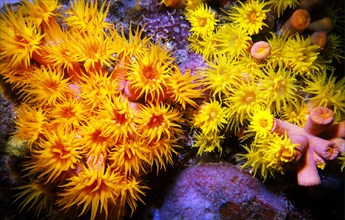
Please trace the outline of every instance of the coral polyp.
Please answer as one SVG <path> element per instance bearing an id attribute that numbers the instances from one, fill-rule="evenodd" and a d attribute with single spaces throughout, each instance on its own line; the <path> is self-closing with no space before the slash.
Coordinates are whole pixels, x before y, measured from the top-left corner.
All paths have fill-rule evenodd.
<path id="1" fill-rule="evenodd" d="M 27 0 L 23 0 L 24 4 L 23 10 L 25 14 L 29 16 L 29 19 L 34 21 L 36 25 L 42 25 L 46 32 L 48 28 L 52 26 L 56 23 L 55 19 L 58 14 L 58 9 L 62 6 L 57 0 L 47 1 L 35 1 L 31 3 L 31 2 Z"/>
<path id="2" fill-rule="evenodd" d="M 158 141 L 162 138 L 166 137 L 169 139 L 176 134 L 180 134 L 182 132 L 181 128 L 181 124 L 183 123 L 182 115 L 177 110 L 169 108 L 171 107 L 167 105 L 158 104 L 160 105 L 155 105 L 150 102 L 148 106 L 142 106 L 139 110 L 139 114 L 137 120 L 139 125 L 138 130 L 141 136 L 147 138 L 149 142 L 154 141 Z"/>
<path id="3" fill-rule="evenodd" d="M 259 79 L 260 83 L 260 90 L 262 90 L 265 97 L 264 98 L 267 102 L 268 106 L 272 106 L 275 111 L 280 112 L 282 107 L 289 105 L 294 105 L 299 98 L 297 92 L 301 88 L 297 83 L 295 78 L 289 70 L 285 70 L 282 68 L 277 69 L 269 65 L 266 65 L 266 68 L 262 68 L 265 74 Z"/>
<path id="4" fill-rule="evenodd" d="M 320 70 L 321 66 L 318 62 L 317 59 L 319 53 L 319 49 L 317 45 L 312 45 L 309 37 L 303 37 L 296 33 L 295 38 L 289 38 L 284 45 L 282 52 L 283 54 L 283 58 L 285 65 L 289 66 L 294 73 L 304 75 L 309 75 L 316 72 Z"/>
<path id="5" fill-rule="evenodd" d="M 223 55 L 223 54 L 227 55 L 231 57 L 238 57 L 246 54 L 246 50 L 248 49 L 250 44 L 252 40 L 249 34 L 244 30 L 238 27 L 232 23 L 228 24 L 225 24 L 219 27 L 219 28 L 215 34 L 214 37 L 216 39 L 214 44 L 215 50 L 214 54 L 219 55 Z M 236 45 L 236 47 L 230 47 L 227 45 Z"/>
<path id="6" fill-rule="evenodd" d="M 67 183 L 61 186 L 67 189 L 65 191 L 58 194 L 59 198 L 57 202 L 61 207 L 65 210 L 74 205 L 77 205 L 82 207 L 81 211 L 79 215 L 80 216 L 90 210 L 91 210 L 91 214 L 90 219 L 94 220 L 98 212 L 102 213 L 103 210 L 107 219 L 108 214 L 109 204 L 116 204 L 116 199 L 120 192 L 118 187 L 116 183 L 121 180 L 121 176 L 117 175 L 111 171 L 109 167 L 107 168 L 102 167 L 98 169 L 90 167 L 82 167 L 82 171 L 76 176 L 69 178 Z"/>
<path id="7" fill-rule="evenodd" d="M 123 209 L 127 203 L 131 210 L 131 215 L 133 214 L 137 207 L 137 201 L 139 201 L 143 203 L 141 196 L 144 195 L 144 190 L 148 188 L 139 181 L 135 176 L 133 176 L 129 178 L 123 177 L 119 182 L 119 194 L 117 202 L 118 202 L 118 208 Z M 123 212 L 121 209 L 119 213 Z"/>
<path id="8" fill-rule="evenodd" d="M 111 166 L 118 172 L 122 173 L 126 176 L 139 175 L 147 172 L 147 168 L 150 162 L 149 159 L 149 154 L 150 152 L 148 148 L 146 148 L 147 143 L 143 140 L 127 140 L 114 146 L 113 150 L 109 154 L 109 159 L 111 162 Z"/>
<path id="9" fill-rule="evenodd" d="M 127 76 L 128 83 L 128 87 L 135 91 L 133 92 L 138 94 L 137 100 L 143 96 L 149 101 L 159 100 L 159 99 L 163 98 L 164 90 L 166 86 L 166 81 L 168 77 L 172 72 L 172 69 L 171 65 L 173 60 L 168 49 L 167 50 L 165 45 L 162 46 L 158 45 L 151 44 L 148 46 L 148 50 L 145 50 L 136 54 L 137 59 L 132 62 L 129 67 L 132 73 Z"/>
<path id="10" fill-rule="evenodd" d="M 103 100 L 103 106 L 98 110 L 97 115 L 100 117 L 105 119 L 103 125 L 104 135 L 109 137 L 115 141 L 116 143 L 125 139 L 136 133 L 135 114 L 136 110 L 131 107 L 129 101 L 125 98 L 121 96 L 113 96 L 115 97 L 110 97 Z"/>
<path id="11" fill-rule="evenodd" d="M 157 174 L 159 170 L 163 168 L 165 171 L 167 166 L 166 164 L 173 164 L 173 156 L 177 154 L 178 154 L 178 149 L 182 147 L 181 146 L 177 144 L 177 139 L 174 139 L 164 138 L 155 143 L 154 141 L 147 143 L 149 148 L 148 158 L 149 160 L 149 163 L 151 170 L 155 165 L 157 169 Z"/>
<path id="12" fill-rule="evenodd" d="M 191 30 L 195 35 L 200 36 L 198 35 L 204 36 L 209 34 L 213 32 L 215 28 L 218 21 L 219 21 L 216 17 L 216 13 L 212 11 L 210 7 L 203 3 L 201 3 L 194 9 L 187 9 L 186 14 L 186 18 L 191 24 Z"/>
<path id="13" fill-rule="evenodd" d="M 25 170 L 29 170 L 28 175 L 36 175 L 39 179 L 43 179 L 47 182 L 52 182 L 61 176 L 65 172 L 74 170 L 80 161 L 82 157 L 82 146 L 76 143 L 76 134 L 77 133 L 73 132 L 66 134 L 65 131 L 66 130 L 58 129 L 56 131 L 50 132 L 45 133 L 45 137 L 39 140 L 36 147 L 32 151 L 33 157 L 32 161 L 27 164 Z"/>
<path id="14" fill-rule="evenodd" d="M 275 67 L 276 66 L 283 66 L 284 64 L 284 55 L 282 51 L 286 42 L 287 38 L 287 35 L 276 35 L 275 33 L 271 33 L 267 41 L 270 44 L 271 48 L 271 53 L 269 57 L 267 58 L 269 63 Z"/>
<path id="15" fill-rule="evenodd" d="M 87 2 L 78 0 L 74 0 L 76 1 L 71 2 L 71 8 L 66 12 L 68 16 L 64 18 L 65 23 L 72 29 L 85 33 L 97 33 L 97 31 L 102 30 L 111 26 L 111 24 L 106 21 L 107 15 L 109 10 L 110 2 L 104 1 L 100 6 L 97 1 L 93 1 Z"/>
<path id="16" fill-rule="evenodd" d="M 266 8 L 268 4 L 269 3 L 257 0 L 251 0 L 253 1 L 248 1 L 244 3 L 240 1 L 239 0 L 239 4 L 238 4 L 228 11 L 227 12 L 228 17 L 227 19 L 231 20 L 236 26 L 246 31 L 249 35 L 258 34 L 261 29 L 267 25 L 265 22 L 266 16 L 266 12 L 269 12 Z"/>
<path id="17" fill-rule="evenodd" d="M 201 129 L 204 134 L 215 133 L 224 127 L 224 124 L 226 124 L 226 119 L 228 116 L 229 112 L 228 108 L 224 107 L 221 103 L 215 100 L 211 100 L 209 103 L 205 103 L 201 105 L 198 112 L 195 116 L 194 121 L 194 126 Z"/>
<path id="18" fill-rule="evenodd" d="M 24 102 L 32 104 L 32 103 L 36 103 L 41 106 L 55 104 L 62 101 L 66 100 L 67 96 L 72 92 L 69 86 L 69 80 L 64 78 L 64 73 L 59 70 L 53 70 L 49 68 L 43 68 L 35 69 L 32 74 L 31 78 L 27 80 L 27 85 L 24 86 L 22 90 L 24 95 Z"/>
<path id="19" fill-rule="evenodd" d="M 34 22 L 26 19 L 22 11 L 15 11 L 12 7 L 10 8 L 6 7 L 7 13 L 1 13 L 0 17 L 0 21 L 1 25 L 0 30 L 1 39 L 0 44 L 1 50 L 0 59 L 8 61 L 12 68 L 16 66 L 24 65 L 26 67 L 30 67 L 30 59 L 36 54 L 40 53 L 41 46 L 44 35 L 41 30 L 37 28 Z"/>
<path id="20" fill-rule="evenodd" d="M 223 55 L 218 57 L 212 62 L 208 62 L 208 67 L 203 69 L 201 72 L 201 74 L 206 77 L 202 80 L 205 88 L 209 90 L 215 97 L 229 96 L 232 92 L 234 88 L 239 82 L 243 80 L 243 76 L 242 72 L 243 68 L 242 64 L 236 60 L 231 58 L 230 56 Z"/>
<path id="21" fill-rule="evenodd" d="M 304 90 L 310 94 L 309 101 L 310 106 L 314 107 L 317 106 L 321 106 L 328 107 L 333 109 L 336 115 L 340 115 L 344 114 L 345 110 L 345 77 L 338 80 L 333 74 L 328 75 L 326 70 L 321 72 L 310 77 L 310 79 L 305 80 L 307 86 Z"/>
<path id="22" fill-rule="evenodd" d="M 298 125 L 302 127 L 304 126 L 307 120 L 310 110 L 308 106 L 305 102 L 301 101 L 297 101 L 294 105 L 287 105 L 284 107 L 283 107 L 281 113 L 280 111 L 281 117 L 282 119 L 291 123 Z"/>
<path id="23" fill-rule="evenodd" d="M 220 135 L 218 132 L 214 133 L 208 133 L 206 134 L 202 132 L 200 133 L 199 133 L 194 136 L 195 142 L 193 145 L 193 147 L 197 147 L 198 149 L 197 155 L 202 155 L 203 153 L 212 152 L 214 152 L 216 148 L 217 150 L 217 151 L 221 153 L 222 151 L 221 144 L 222 140 L 226 137 Z"/>
<path id="24" fill-rule="evenodd" d="M 259 108 L 253 110 L 249 117 L 250 124 L 249 124 L 247 129 L 244 133 L 249 133 L 244 136 L 246 138 L 252 136 L 254 136 L 255 139 L 260 138 L 266 138 L 270 133 L 273 127 L 273 121 L 274 116 L 273 115 L 269 109 L 260 108 L 258 107 Z"/>
<path id="25" fill-rule="evenodd" d="M 54 124 L 59 127 L 60 127 L 66 131 L 72 131 L 79 127 L 81 125 L 86 122 L 86 110 L 83 108 L 85 107 L 83 103 L 79 100 L 73 99 L 69 99 L 65 101 L 60 103 L 56 103 L 56 104 L 50 107 L 50 111 L 48 112 L 47 116 L 50 120 L 50 122 L 52 125 Z"/>
<path id="26" fill-rule="evenodd" d="M 106 32 L 101 31 L 103 30 L 99 30 L 94 33 L 88 33 L 81 35 L 79 31 L 70 31 L 71 36 L 70 41 L 71 39 L 71 45 L 78 45 L 78 47 L 71 46 L 72 53 L 76 60 L 83 63 L 83 68 L 84 67 L 86 71 L 102 71 L 104 66 L 110 67 L 115 59 L 112 55 L 116 52 L 114 44 L 116 43 L 112 41 L 112 36 Z"/>
<path id="27" fill-rule="evenodd" d="M 240 126 L 244 125 L 246 118 L 251 114 L 253 110 L 263 105 L 264 101 L 263 94 L 257 93 L 258 89 L 258 85 L 254 83 L 243 83 L 235 87 L 233 91 L 233 95 L 227 98 L 225 103 L 229 108 L 230 113 L 229 116 L 229 124 L 231 128 L 235 130 L 239 130 Z"/>
<path id="28" fill-rule="evenodd" d="M 199 79 L 199 76 L 195 75 L 191 75 L 190 71 L 186 71 L 186 72 L 182 74 L 179 68 L 177 68 L 167 81 L 167 91 L 168 99 L 175 102 L 179 103 L 183 109 L 186 109 L 187 105 L 189 105 L 195 107 L 197 106 L 196 102 L 192 99 L 195 99 L 202 98 L 203 94 L 201 92 L 197 87 L 201 87 L 202 83 Z"/>
<path id="29" fill-rule="evenodd" d="M 277 17 L 280 17 L 287 8 L 292 8 L 296 7 L 299 1 L 297 0 L 269 0 L 267 4 L 270 6 L 277 15 Z"/>
<path id="30" fill-rule="evenodd" d="M 113 77 L 109 75 L 104 74 L 104 72 L 94 72 L 89 76 L 83 76 L 79 83 L 75 84 L 75 94 L 81 98 L 86 107 L 93 110 L 96 109 L 98 110 L 101 105 L 102 101 L 107 99 L 120 94 L 119 87 L 117 79 L 113 79 Z"/>
<path id="31" fill-rule="evenodd" d="M 87 156 L 91 156 L 92 155 L 97 156 L 100 154 L 108 154 L 106 153 L 110 150 L 109 147 L 109 142 L 111 141 L 110 136 L 110 134 L 106 135 L 104 130 L 105 122 L 106 124 L 105 119 L 100 118 L 96 117 L 92 117 L 88 122 L 79 127 L 79 135 L 76 139 L 77 144 L 80 145 L 84 146 L 87 150 L 88 151 Z"/>
<path id="32" fill-rule="evenodd" d="M 20 204 L 21 210 L 22 211 L 25 209 L 29 210 L 34 212 L 34 217 L 36 217 L 40 216 L 41 212 L 43 212 L 49 215 L 53 212 L 53 207 L 51 199 L 53 194 L 52 189 L 45 184 L 38 181 L 32 180 L 30 180 L 30 182 L 20 186 L 15 189 L 21 191 L 16 194 L 16 198 L 17 197 L 15 201 L 19 201 L 22 200 Z"/>
<path id="33" fill-rule="evenodd" d="M 44 132 L 47 122 L 46 111 L 45 113 L 42 109 L 35 107 L 31 107 L 27 105 L 24 104 L 17 108 L 17 118 L 15 121 L 17 129 L 15 133 L 14 134 L 17 138 L 23 141 L 27 141 L 28 142 L 30 146 L 37 140 L 40 135 Z"/>

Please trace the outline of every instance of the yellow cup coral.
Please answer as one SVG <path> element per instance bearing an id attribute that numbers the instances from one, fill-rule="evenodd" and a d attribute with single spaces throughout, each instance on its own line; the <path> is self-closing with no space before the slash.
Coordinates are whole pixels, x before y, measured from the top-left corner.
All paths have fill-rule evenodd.
<path id="1" fill-rule="evenodd" d="M 228 108 L 221 106 L 221 103 L 215 100 L 211 100 L 211 101 L 200 106 L 199 111 L 195 116 L 194 119 L 194 126 L 201 129 L 203 134 L 214 133 L 215 133 L 222 129 L 227 122 L 226 119 L 228 116 Z"/>
<path id="2" fill-rule="evenodd" d="M 337 81 L 337 78 L 333 74 L 329 75 L 327 74 L 327 70 L 323 70 L 318 74 L 313 75 L 308 79 L 304 80 L 307 86 L 303 90 L 312 96 L 308 100 L 308 104 L 311 108 L 319 106 L 328 107 L 333 109 L 336 116 L 339 116 L 345 112 L 345 77 L 344 77 Z"/>
<path id="3" fill-rule="evenodd" d="M 199 36 L 197 35 L 205 36 L 211 33 L 215 30 L 216 23 L 219 21 L 216 17 L 216 13 L 212 11 L 210 7 L 203 3 L 201 3 L 195 8 L 197 9 L 187 9 L 186 14 L 186 18 L 191 24 L 191 32 L 196 35 Z"/>
<path id="4" fill-rule="evenodd" d="M 266 2 L 258 0 L 253 0 L 251 1 L 247 1 L 244 3 L 240 1 L 239 0 L 239 4 L 236 5 L 226 12 L 228 16 L 228 18 L 227 19 L 232 21 L 235 25 L 242 29 L 246 31 L 249 35 L 258 34 L 261 29 L 266 26 L 268 25 L 264 22 L 266 18 L 266 13 L 270 10 L 266 9 L 266 8 L 268 4 Z"/>
<path id="5" fill-rule="evenodd" d="M 269 109 L 259 108 L 256 109 L 255 108 L 251 114 L 250 113 L 249 119 L 250 123 L 244 133 L 249 133 L 244 136 L 244 139 L 253 135 L 255 139 L 262 138 L 266 138 L 269 134 L 270 133 L 273 126 L 273 120 L 274 116 L 273 115 L 270 111 Z"/>
<path id="6" fill-rule="evenodd" d="M 250 168 L 254 175 L 259 174 L 264 180 L 270 175 L 274 176 L 275 173 L 284 173 L 283 164 L 295 160 L 295 151 L 299 144 L 293 144 L 291 138 L 287 137 L 287 135 L 281 136 L 275 133 L 271 133 L 265 138 L 259 138 L 249 146 L 243 146 L 247 152 L 246 154 L 240 154 L 242 159 L 246 160 L 242 167 L 245 168 Z"/>

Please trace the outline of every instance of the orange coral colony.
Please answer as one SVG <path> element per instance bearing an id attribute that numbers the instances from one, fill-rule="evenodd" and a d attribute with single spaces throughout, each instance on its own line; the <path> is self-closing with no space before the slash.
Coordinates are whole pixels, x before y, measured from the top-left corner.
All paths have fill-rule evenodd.
<path id="1" fill-rule="evenodd" d="M 60 14 L 58 1 L 25 1 L 15 9 L 5 6 L 5 11 L 1 13 L 0 55 L 2 71 L 7 83 L 11 84 L 20 91 L 21 104 L 17 109 L 15 137 L 28 143 L 30 147 L 30 158 L 24 164 L 24 171 L 29 178 L 36 178 L 37 182 L 21 187 L 24 191 L 18 193 L 18 198 L 23 199 L 22 210 L 28 208 L 40 213 L 52 214 L 52 210 L 47 209 L 58 203 L 57 209 L 73 215 L 75 207 L 79 211 L 77 216 L 90 215 L 90 219 L 95 219 L 99 215 L 123 217 L 127 205 L 133 213 L 146 187 L 141 180 L 142 175 L 155 169 L 165 168 L 180 147 L 177 143 L 178 135 L 182 133 L 182 126 L 185 122 L 183 111 L 197 106 L 194 99 L 202 96 L 201 91 L 194 90 L 199 84 L 197 75 L 183 74 L 180 70 L 166 45 L 154 44 L 148 37 L 144 37 L 140 28 L 130 32 L 128 39 L 111 24 L 105 21 L 111 3 L 105 1 L 101 6 L 97 2 L 73 1 L 70 8 L 64 14 Z M 34 197 L 40 192 L 33 187 L 41 184 L 53 189 L 51 199 L 44 201 L 52 205 L 40 205 L 40 196 Z"/>

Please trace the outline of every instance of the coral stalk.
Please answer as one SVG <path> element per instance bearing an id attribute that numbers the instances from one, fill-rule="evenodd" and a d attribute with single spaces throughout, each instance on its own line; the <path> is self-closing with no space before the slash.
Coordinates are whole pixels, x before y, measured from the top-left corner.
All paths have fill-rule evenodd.
<path id="1" fill-rule="evenodd" d="M 335 124 L 334 124 L 325 130 L 319 135 L 320 137 L 325 139 L 340 138 L 345 138 L 345 120 Z"/>
<path id="2" fill-rule="evenodd" d="M 323 131 L 330 127 L 333 122 L 334 118 L 334 114 L 333 111 L 325 107 L 315 107 L 317 108 L 313 108 L 310 112 L 309 117 L 304 128 L 308 133 L 314 135 L 318 135 Z"/>
<path id="3" fill-rule="evenodd" d="M 345 151 L 345 140 L 342 138 L 334 138 L 330 140 L 333 142 L 338 146 L 339 152 L 343 154 Z"/>
<path id="4" fill-rule="evenodd" d="M 318 7 L 321 4 L 322 0 L 302 0 L 300 3 L 300 7 L 309 11 L 311 11 Z"/>
<path id="5" fill-rule="evenodd" d="M 314 31 L 325 31 L 330 32 L 333 28 L 333 23 L 330 17 L 325 17 L 324 18 L 317 20 L 311 23 L 310 24 L 308 27 L 309 30 Z"/>
<path id="6" fill-rule="evenodd" d="M 294 144 L 299 144 L 299 146 L 294 149 L 295 154 L 295 158 L 294 161 L 299 161 L 305 153 L 307 151 L 308 145 L 308 138 L 302 135 L 293 135 L 289 137 L 292 139 L 291 143 Z"/>
<path id="7" fill-rule="evenodd" d="M 287 135 L 291 138 L 293 143 L 297 143 L 301 144 L 297 150 L 301 150 L 301 155 L 305 150 L 305 153 L 297 164 L 297 173 L 298 185 L 307 186 L 317 185 L 321 183 L 317 168 L 323 169 L 326 164 L 325 160 L 331 160 L 336 158 L 339 152 L 343 152 L 345 147 L 344 140 L 345 139 L 339 138 L 340 139 L 326 140 L 316 136 L 328 129 L 332 128 L 331 124 L 333 123 L 334 115 L 333 111 L 324 107 L 317 107 L 311 110 L 308 120 L 304 128 L 279 119 L 274 119 L 274 123 L 271 132 L 276 132 L 282 135 Z M 344 132 L 344 124 L 342 121 L 342 128 Z M 298 160 L 297 154 L 295 161 Z"/>
<path id="8" fill-rule="evenodd" d="M 297 169 L 297 180 L 299 185 L 304 186 L 310 186 L 317 185 L 321 183 L 321 180 L 317 170 L 317 168 L 313 154 L 313 152 L 312 148 L 308 147 L 308 148 L 302 159 L 298 164 Z"/>
<path id="9" fill-rule="evenodd" d="M 282 135 L 286 132 L 288 136 L 297 135 L 304 135 L 309 141 L 309 147 L 312 147 L 315 152 L 324 159 L 331 160 L 335 158 L 338 154 L 338 149 L 335 143 L 332 142 L 328 140 L 323 139 L 308 133 L 307 131 L 302 128 L 298 126 L 285 121 L 283 121 L 279 119 L 274 119 L 274 124 L 272 129 L 271 132 L 276 132 Z"/>
<path id="10" fill-rule="evenodd" d="M 266 58 L 270 55 L 271 51 L 271 47 L 269 43 L 265 41 L 259 41 L 255 43 L 254 43 L 251 48 L 251 56 L 255 59 L 260 61 Z"/>
<path id="11" fill-rule="evenodd" d="M 324 159 L 328 160 L 332 160 L 336 158 L 339 152 L 337 145 L 333 142 L 328 140 L 326 140 L 313 136 L 309 135 L 309 146 L 312 147 L 315 152 L 316 153 Z"/>
<path id="12" fill-rule="evenodd" d="M 296 33 L 300 33 L 302 32 L 309 26 L 310 22 L 310 15 L 308 11 L 303 9 L 297 9 L 285 23 L 284 23 L 279 32 L 281 34 L 286 34 L 291 36 L 292 35 Z"/>
<path id="13" fill-rule="evenodd" d="M 320 47 L 320 49 L 322 49 L 326 46 L 328 39 L 327 33 L 329 32 L 326 31 L 316 31 L 312 33 L 310 37 L 312 45 L 316 45 Z"/>

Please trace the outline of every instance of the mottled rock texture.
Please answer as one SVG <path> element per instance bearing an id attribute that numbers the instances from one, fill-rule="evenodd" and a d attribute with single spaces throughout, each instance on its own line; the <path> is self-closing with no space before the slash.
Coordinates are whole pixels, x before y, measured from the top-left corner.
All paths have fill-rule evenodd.
<path id="1" fill-rule="evenodd" d="M 0 142 L 1 150 L 3 146 L 8 139 L 11 133 L 14 132 L 15 129 L 13 121 L 13 110 L 12 112 L 13 107 L 13 103 L 12 103 L 5 97 L 1 94 L 0 95 Z"/>
<path id="2" fill-rule="evenodd" d="M 284 197 L 269 191 L 262 182 L 232 165 L 219 163 L 217 164 L 204 164 L 191 167 L 183 171 L 177 177 L 172 187 L 166 196 L 163 205 L 156 214 L 156 219 L 202 219 L 206 220 L 211 219 L 289 219 L 297 217 L 299 215 Z"/>

